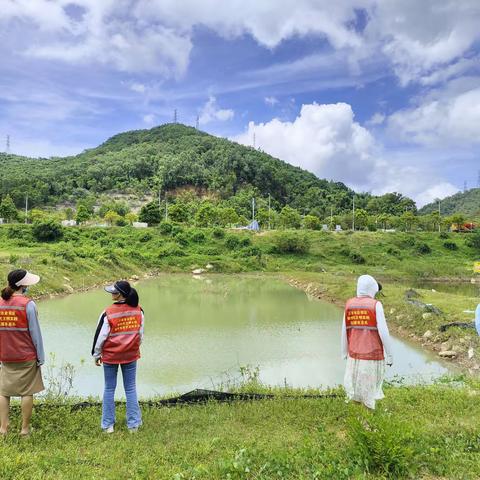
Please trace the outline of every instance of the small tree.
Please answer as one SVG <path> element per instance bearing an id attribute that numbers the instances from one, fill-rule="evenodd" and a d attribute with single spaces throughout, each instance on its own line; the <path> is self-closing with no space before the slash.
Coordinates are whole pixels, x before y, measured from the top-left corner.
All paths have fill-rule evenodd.
<path id="1" fill-rule="evenodd" d="M 130 212 L 125 215 L 125 219 L 128 223 L 130 225 L 137 221 L 138 217 L 135 213 L 131 212 Z"/>
<path id="2" fill-rule="evenodd" d="M 214 205 L 209 202 L 204 202 L 197 211 L 195 215 L 195 223 L 197 226 L 204 227 L 214 226 L 217 222 L 217 210 Z"/>
<path id="3" fill-rule="evenodd" d="M 321 224 L 320 220 L 317 216 L 311 215 L 306 215 L 304 218 L 304 228 L 307 229 L 314 230 L 318 230 L 321 228 Z"/>
<path id="4" fill-rule="evenodd" d="M 139 216 L 139 221 L 148 223 L 150 225 L 158 225 L 161 220 L 161 214 L 160 209 L 157 202 L 154 201 L 147 204 L 142 207 Z"/>
<path id="5" fill-rule="evenodd" d="M 68 207 L 69 208 L 66 208 L 64 213 L 67 220 L 72 220 L 74 217 L 74 212 L 72 208 Z"/>
<path id="6" fill-rule="evenodd" d="M 281 210 L 280 215 L 280 219 L 279 217 L 280 224 L 283 228 L 287 228 L 296 229 L 300 228 L 302 219 L 298 211 L 294 209 L 287 205 Z"/>
<path id="7" fill-rule="evenodd" d="M 11 197 L 7 193 L 3 198 L 0 204 L 0 217 L 4 219 L 8 223 L 18 220 L 18 212 L 13 201 Z"/>
<path id="8" fill-rule="evenodd" d="M 106 213 L 104 216 L 105 221 L 111 226 L 114 225 L 122 218 L 117 212 L 111 210 L 107 212 Z"/>
<path id="9" fill-rule="evenodd" d="M 86 206 L 82 204 L 80 204 L 77 209 L 76 217 L 76 221 L 78 224 L 82 224 L 88 220 L 90 219 L 91 215 L 88 210 Z"/>
<path id="10" fill-rule="evenodd" d="M 189 211 L 187 206 L 183 203 L 176 203 L 168 206 L 168 216 L 172 221 L 182 223 L 187 223 L 189 220 Z"/>

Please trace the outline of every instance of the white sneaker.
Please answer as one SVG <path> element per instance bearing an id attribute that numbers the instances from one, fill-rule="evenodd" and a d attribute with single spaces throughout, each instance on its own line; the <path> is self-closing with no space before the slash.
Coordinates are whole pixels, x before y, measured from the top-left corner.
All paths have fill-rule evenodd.
<path id="1" fill-rule="evenodd" d="M 110 434 L 114 433 L 114 427 L 113 425 L 109 427 L 105 429 L 104 428 L 104 433 Z"/>
<path id="2" fill-rule="evenodd" d="M 134 434 L 138 432 L 138 427 L 133 427 L 135 428 L 131 428 L 127 429 L 129 430 L 129 433 Z"/>

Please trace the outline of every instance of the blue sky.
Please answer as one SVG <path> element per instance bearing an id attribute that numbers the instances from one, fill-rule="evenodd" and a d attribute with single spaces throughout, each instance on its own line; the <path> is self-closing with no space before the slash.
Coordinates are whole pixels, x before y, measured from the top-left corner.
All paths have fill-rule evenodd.
<path id="1" fill-rule="evenodd" d="M 2 58 L 0 81 L 0 138 L 11 137 L 11 152 L 35 156 L 76 154 L 122 131 L 145 128 L 171 121 L 176 108 L 179 122 L 194 125 L 198 115 L 202 130 L 251 145 L 255 133 L 256 147 L 323 177 L 344 182 L 356 189 L 379 194 L 397 190 L 416 199 L 419 205 L 462 189 L 465 179 L 470 187 L 476 187 L 480 162 L 480 3 L 476 0 L 449 1 L 423 0 L 339 0 L 334 3 L 321 0 L 202 0 L 101 0 L 0 0 L 0 51 Z"/>

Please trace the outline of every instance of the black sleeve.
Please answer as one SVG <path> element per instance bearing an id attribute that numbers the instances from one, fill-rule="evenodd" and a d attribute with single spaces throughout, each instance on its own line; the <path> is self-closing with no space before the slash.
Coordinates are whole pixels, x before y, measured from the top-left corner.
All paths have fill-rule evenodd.
<path id="1" fill-rule="evenodd" d="M 94 355 L 94 351 L 97 340 L 104 322 L 105 315 L 106 315 L 104 311 L 98 323 L 94 337 L 93 342 L 91 353 L 92 357 Z"/>

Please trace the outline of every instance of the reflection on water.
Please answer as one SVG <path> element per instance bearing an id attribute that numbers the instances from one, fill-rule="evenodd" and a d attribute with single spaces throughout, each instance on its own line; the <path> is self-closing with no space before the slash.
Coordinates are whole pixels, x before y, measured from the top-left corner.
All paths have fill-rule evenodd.
<path id="1" fill-rule="evenodd" d="M 137 286 L 146 317 L 145 337 L 138 373 L 138 391 L 143 397 L 174 392 L 180 392 L 199 387 L 212 388 L 227 377 L 235 377 L 242 365 L 260 366 L 260 380 L 268 384 L 304 387 L 335 386 L 343 381 L 344 363 L 340 358 L 340 334 L 342 311 L 331 304 L 310 299 L 302 292 L 280 281 L 258 276 L 209 276 L 199 280 L 187 275 L 164 275 L 156 279 L 140 282 Z M 101 394 L 103 386 L 103 370 L 94 366 L 90 354 L 92 340 L 99 314 L 109 304 L 110 296 L 101 290 L 97 290 L 40 302 L 39 307 L 46 351 L 55 353 L 57 364 L 63 361 L 75 364 L 75 393 L 82 396 Z M 411 380 L 430 378 L 448 371 L 430 355 L 397 339 L 393 340 L 395 363 L 388 371 L 388 376 L 405 375 Z"/>

